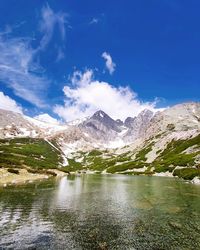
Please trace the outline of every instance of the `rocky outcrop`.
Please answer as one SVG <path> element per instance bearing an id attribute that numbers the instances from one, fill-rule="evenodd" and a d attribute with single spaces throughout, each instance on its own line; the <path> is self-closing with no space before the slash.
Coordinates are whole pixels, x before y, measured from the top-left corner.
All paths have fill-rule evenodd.
<path id="1" fill-rule="evenodd" d="M 145 136 L 145 132 L 147 129 L 152 118 L 153 118 L 154 114 L 152 111 L 148 110 L 143 110 L 138 116 L 134 118 L 129 117 L 125 120 L 124 124 L 128 129 L 127 133 L 125 134 L 123 138 L 125 142 L 132 142 L 137 139 Z"/>
<path id="2" fill-rule="evenodd" d="M 174 139 L 188 138 L 199 133 L 200 129 L 200 103 L 184 103 L 168 108 L 161 112 L 154 113 L 149 110 L 143 110 L 137 117 L 128 117 L 124 122 L 120 120 L 114 120 L 103 111 L 96 111 L 93 115 L 82 120 L 60 125 L 50 124 L 10 111 L 0 110 L 0 138 L 19 137 L 30 137 L 49 138 L 57 140 L 61 144 L 75 144 L 74 150 L 81 150 L 85 148 L 91 148 L 122 147 L 126 145 L 145 145 L 146 141 L 152 138 L 158 138 L 155 148 L 156 151 L 165 147 L 168 142 Z M 149 155 L 150 158 L 156 157 L 156 154 Z"/>

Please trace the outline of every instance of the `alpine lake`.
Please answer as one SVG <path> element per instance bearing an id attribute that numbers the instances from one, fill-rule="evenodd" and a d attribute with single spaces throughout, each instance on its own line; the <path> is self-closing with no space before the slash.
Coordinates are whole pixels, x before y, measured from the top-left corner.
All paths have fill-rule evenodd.
<path id="1" fill-rule="evenodd" d="M 94 249 L 117 249 L 160 250 L 164 249 L 177 250 L 188 250 L 192 249 L 196 250 L 200 249 L 200 186 L 185 182 L 178 178 L 156 177 L 140 176 L 83 174 L 79 176 L 71 175 L 59 179 L 53 178 L 48 180 L 31 183 L 25 185 L 4 187 L 0 188 L 0 249 L 83 249 L 87 250 Z"/>

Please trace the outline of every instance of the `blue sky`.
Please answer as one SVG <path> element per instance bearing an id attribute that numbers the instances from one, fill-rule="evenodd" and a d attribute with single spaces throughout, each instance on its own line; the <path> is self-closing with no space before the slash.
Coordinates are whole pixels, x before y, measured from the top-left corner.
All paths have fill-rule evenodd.
<path id="1" fill-rule="evenodd" d="M 199 101 L 200 95 L 200 17 L 199 13 L 200 1 L 196 0 L 161 0 L 94 1 L 71 1 L 61 0 L 57 1 L 25 0 L 2 0 L 0 4 L 0 86 L 1 96 L 0 107 L 17 111 L 33 116 L 46 113 L 59 119 L 70 120 L 90 115 L 97 109 L 102 109 L 113 117 L 123 119 L 127 116 L 133 116 L 145 108 L 155 109 L 187 101 Z"/>

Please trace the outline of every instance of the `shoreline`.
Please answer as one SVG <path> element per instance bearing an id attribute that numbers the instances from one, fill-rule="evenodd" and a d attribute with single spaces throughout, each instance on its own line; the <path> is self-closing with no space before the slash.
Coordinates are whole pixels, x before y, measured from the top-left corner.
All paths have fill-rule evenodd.
<path id="1" fill-rule="evenodd" d="M 32 183 L 35 181 L 47 180 L 48 179 L 54 177 L 59 177 L 66 176 L 67 174 L 63 172 L 56 169 L 52 169 L 50 170 L 56 174 L 56 176 L 50 175 L 52 174 L 35 173 L 31 173 L 26 170 L 28 169 L 17 169 L 19 170 L 19 174 L 12 173 L 8 172 L 6 168 L 0 168 L 0 187 L 4 187 L 16 185 L 21 185 L 25 184 Z"/>
<path id="2" fill-rule="evenodd" d="M 61 171 L 57 169 L 48 169 L 47 172 L 50 171 L 50 172 L 56 174 L 54 175 L 53 175 L 49 173 L 33 173 L 29 172 L 26 168 L 18 169 L 19 173 L 17 174 L 8 172 L 8 168 L 0 168 L 0 188 L 10 186 L 21 185 L 35 182 L 36 181 L 41 181 L 46 180 L 52 178 L 56 178 L 63 177 L 68 175 L 68 173 Z M 200 177 L 196 177 L 191 180 L 185 180 L 181 178 L 179 178 L 185 181 L 188 183 L 194 184 L 196 185 L 200 185 Z M 179 177 L 177 177 L 167 173 L 157 173 L 152 175 L 152 176 L 159 177 L 164 177 L 177 178 Z M 90 170 L 83 172 L 76 171 L 78 172 L 72 172 L 69 174 L 80 176 L 78 175 L 89 174 L 96 174 L 96 172 L 94 171 L 88 171 Z M 104 175 L 109 173 L 103 173 L 104 172 L 100 173 Z M 118 174 L 122 174 L 120 173 L 115 173 Z M 113 174 L 108 174 L 111 175 Z"/>

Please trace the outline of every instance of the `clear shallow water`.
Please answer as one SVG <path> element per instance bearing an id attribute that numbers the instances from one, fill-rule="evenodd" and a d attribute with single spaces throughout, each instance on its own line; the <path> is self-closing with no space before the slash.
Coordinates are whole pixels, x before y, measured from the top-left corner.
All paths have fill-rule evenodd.
<path id="1" fill-rule="evenodd" d="M 131 176 L 111 175 L 107 176 L 99 175 L 84 175 L 79 177 L 71 176 L 65 177 L 59 180 L 52 180 L 34 184 L 30 184 L 25 186 L 0 189 L 0 249 L 105 249 L 171 249 L 178 249 L 182 250 L 195 249 L 200 249 L 200 186 L 189 184 L 174 178 Z"/>

